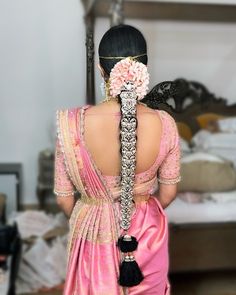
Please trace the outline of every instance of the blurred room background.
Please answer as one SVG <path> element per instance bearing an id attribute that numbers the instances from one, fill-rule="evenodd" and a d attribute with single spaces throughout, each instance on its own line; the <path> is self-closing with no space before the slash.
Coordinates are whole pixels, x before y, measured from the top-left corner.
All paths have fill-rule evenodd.
<path id="1" fill-rule="evenodd" d="M 41 272 L 45 265 L 36 268 L 30 257 L 39 257 L 48 250 L 48 269 L 63 267 L 65 261 L 60 265 L 52 266 L 54 258 L 63 253 L 66 244 L 67 222 L 62 213 L 58 212 L 51 186 L 52 180 L 53 155 L 56 135 L 56 110 L 86 105 L 86 75 L 87 69 L 85 40 L 86 42 L 85 7 L 92 1 L 62 0 L 33 1 L 29 0 L 0 0 L 0 184 L 2 225 L 9 221 L 17 221 L 24 239 L 22 247 L 26 263 L 20 267 L 17 289 L 18 294 L 31 294 L 38 289 L 49 294 L 61 294 L 63 284 L 64 268 L 57 277 L 50 271 L 51 285 L 43 275 L 41 280 L 31 284 L 28 280 L 31 270 L 34 275 Z M 236 1 L 175 0 L 177 1 L 125 1 L 138 5 L 145 2 L 155 2 L 169 5 L 167 16 L 148 18 L 146 11 L 143 17 L 136 17 L 130 12 L 131 18 L 124 9 L 124 22 L 139 28 L 147 39 L 149 60 L 148 66 L 151 77 L 150 88 L 163 81 L 170 81 L 180 78 L 200 83 L 218 98 L 224 98 L 228 108 L 236 103 Z M 236 295 L 236 256 L 228 257 L 229 263 L 216 264 L 211 267 L 181 268 L 176 267 L 177 275 L 171 274 L 173 285 L 173 295 Z M 97 68 L 98 60 L 97 51 L 100 38 L 110 26 L 109 10 L 104 10 L 94 18 L 95 66 L 95 93 L 96 103 L 103 99 L 100 90 L 101 79 Z M 221 208 L 216 211 L 217 218 L 205 219 L 203 224 L 224 223 L 218 231 L 215 226 L 212 230 L 214 236 L 228 231 L 230 221 L 230 236 L 234 235 L 231 244 L 231 249 L 236 247 L 236 196 L 227 196 L 231 207 L 230 218 L 223 216 Z M 201 220 L 178 219 L 174 207 L 169 209 L 170 221 L 184 224 L 197 223 Z M 7 294 L 6 282 L 10 279 L 0 272 L 0 295 Z M 225 153 L 231 156 L 226 160 L 232 162 L 232 166 L 236 167 L 236 149 L 232 148 Z M 236 108 L 232 107 L 229 116 L 235 118 L 230 132 L 236 133 Z M 190 15 L 185 15 L 181 10 L 183 4 L 188 6 L 186 11 L 191 11 Z M 184 140 L 182 147 L 184 152 L 189 153 L 192 145 L 186 147 Z M 235 135 L 232 135 L 232 147 L 236 146 Z M 112 1 L 98 1 L 105 3 L 106 9 Z M 210 215 L 211 207 L 207 207 L 206 216 Z M 180 204 L 186 213 L 189 209 L 184 205 Z M 226 191 L 236 191 L 236 185 Z M 202 15 L 195 15 L 193 11 L 200 11 Z M 225 141 L 224 137 L 218 137 L 217 141 Z M 195 195 L 191 202 L 195 202 L 199 196 Z M 172 3 L 176 9 L 171 14 Z M 21 215 L 27 209 L 29 215 Z M 203 138 L 196 137 L 196 143 Z M 193 255 L 185 252 L 182 256 Z M 222 158 L 222 154 L 212 153 Z M 221 203 L 226 203 L 221 195 Z M 197 218 L 201 217 L 201 207 Z M 32 220 L 36 221 L 35 225 L 31 224 Z M 32 233 L 38 229 L 37 235 Z M 221 251 L 227 252 L 227 247 Z"/>

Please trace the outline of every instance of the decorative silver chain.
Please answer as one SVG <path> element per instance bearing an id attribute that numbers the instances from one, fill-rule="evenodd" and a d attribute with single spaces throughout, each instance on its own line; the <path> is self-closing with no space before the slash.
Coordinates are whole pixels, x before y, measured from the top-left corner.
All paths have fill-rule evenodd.
<path id="1" fill-rule="evenodd" d="M 121 120 L 121 129 L 120 133 L 121 139 L 121 151 L 122 155 L 121 164 L 121 205 L 120 203 L 121 209 L 120 208 L 121 215 L 121 220 L 120 227 L 127 231 L 130 226 L 133 206 L 133 189 L 135 181 L 136 157 L 136 129 L 137 125 L 136 112 L 137 96 L 132 83 L 127 83 L 123 88 L 120 95 L 121 101 L 121 111 L 122 115 Z"/>

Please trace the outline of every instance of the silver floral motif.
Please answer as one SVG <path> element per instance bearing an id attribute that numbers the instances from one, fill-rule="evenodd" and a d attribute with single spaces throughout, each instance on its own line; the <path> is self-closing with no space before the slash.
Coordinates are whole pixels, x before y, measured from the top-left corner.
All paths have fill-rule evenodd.
<path id="1" fill-rule="evenodd" d="M 133 189 L 135 181 L 136 155 L 136 126 L 137 128 L 136 112 L 137 96 L 134 90 L 132 83 L 127 83 L 124 87 L 120 95 L 121 101 L 121 111 L 122 115 L 121 122 L 121 151 L 122 155 L 121 166 L 121 205 L 120 203 L 121 209 L 120 208 L 121 216 L 121 222 L 120 227 L 127 231 L 130 226 L 132 210 L 133 210 Z"/>

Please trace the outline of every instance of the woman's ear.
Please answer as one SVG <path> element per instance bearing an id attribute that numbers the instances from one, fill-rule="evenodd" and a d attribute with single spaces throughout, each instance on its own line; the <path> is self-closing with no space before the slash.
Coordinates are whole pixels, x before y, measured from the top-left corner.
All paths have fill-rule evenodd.
<path id="1" fill-rule="evenodd" d="M 100 63 L 98 64 L 98 68 L 99 70 L 101 75 L 104 79 L 105 81 L 107 79 L 107 75 L 102 67 Z"/>

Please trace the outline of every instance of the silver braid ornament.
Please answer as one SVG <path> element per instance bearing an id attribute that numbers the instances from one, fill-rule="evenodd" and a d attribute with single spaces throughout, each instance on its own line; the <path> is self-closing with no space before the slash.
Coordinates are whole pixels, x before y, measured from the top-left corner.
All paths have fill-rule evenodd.
<path id="1" fill-rule="evenodd" d="M 135 180 L 136 158 L 136 131 L 137 123 L 136 114 L 137 96 L 134 90 L 134 87 L 131 83 L 124 85 L 124 86 L 120 95 L 121 103 L 121 129 L 120 133 L 121 143 L 121 152 L 122 156 L 121 163 L 121 195 L 120 199 L 121 213 L 121 228 L 127 231 L 130 226 L 132 210 L 133 208 L 133 189 Z"/>
<path id="2" fill-rule="evenodd" d="M 131 287 L 140 284 L 144 277 L 138 265 L 132 252 L 136 250 L 138 245 L 136 238 L 127 234 L 127 231 L 131 224 L 132 215 L 134 203 L 133 200 L 133 192 L 135 180 L 136 158 L 136 149 L 137 135 L 136 137 L 137 121 L 136 114 L 137 96 L 133 82 L 128 82 L 123 85 L 121 93 L 120 92 L 121 106 L 121 120 L 120 124 L 121 128 L 120 134 L 121 146 L 121 185 L 120 208 L 120 214 L 121 218 L 120 225 L 122 229 L 126 232 L 125 235 L 121 236 L 118 241 L 118 245 L 122 253 L 126 253 L 120 266 L 120 276 L 118 280 L 119 284 L 126 287 Z"/>

